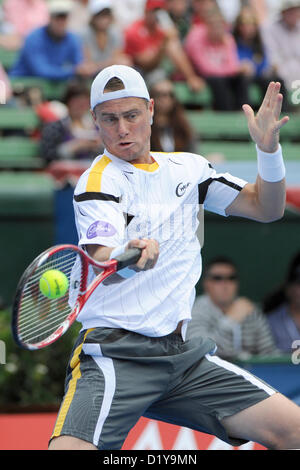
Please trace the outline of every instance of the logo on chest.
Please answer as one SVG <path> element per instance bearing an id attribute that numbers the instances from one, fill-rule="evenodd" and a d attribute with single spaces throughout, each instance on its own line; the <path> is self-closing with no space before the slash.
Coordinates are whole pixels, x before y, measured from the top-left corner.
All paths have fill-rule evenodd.
<path id="1" fill-rule="evenodd" d="M 185 194 L 187 189 L 191 184 L 191 182 L 189 182 L 185 184 L 181 182 L 181 183 L 178 184 L 176 188 L 176 195 L 177 197 L 181 197 Z"/>

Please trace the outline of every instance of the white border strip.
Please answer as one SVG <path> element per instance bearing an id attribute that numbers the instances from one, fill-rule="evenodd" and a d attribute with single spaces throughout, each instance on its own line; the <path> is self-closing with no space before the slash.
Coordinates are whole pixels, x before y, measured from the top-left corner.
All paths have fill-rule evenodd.
<path id="1" fill-rule="evenodd" d="M 208 354 L 205 355 L 205 356 L 207 360 L 214 363 L 219 366 L 224 368 L 238 375 L 239 375 L 243 376 L 246 380 L 250 382 L 254 385 L 263 390 L 268 394 L 271 396 L 272 395 L 277 392 L 275 390 L 271 388 L 266 384 L 250 373 L 243 369 L 216 356 L 212 356 Z"/>
<path id="2" fill-rule="evenodd" d="M 93 445 L 98 446 L 99 441 L 104 423 L 109 413 L 115 392 L 116 388 L 116 378 L 115 371 L 112 359 L 108 357 L 104 357 L 102 354 L 101 348 L 99 344 L 83 344 L 83 351 L 91 356 L 99 368 L 102 372 L 104 377 L 104 391 L 102 403 L 100 412 L 96 426 L 93 438 Z"/>

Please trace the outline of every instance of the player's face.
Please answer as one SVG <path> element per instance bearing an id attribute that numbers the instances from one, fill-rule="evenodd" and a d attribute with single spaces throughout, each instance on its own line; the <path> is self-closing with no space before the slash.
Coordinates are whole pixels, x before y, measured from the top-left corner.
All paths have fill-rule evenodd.
<path id="1" fill-rule="evenodd" d="M 238 285 L 236 273 L 235 268 L 229 265 L 219 263 L 221 264 L 216 264 L 211 267 L 208 272 L 204 282 L 204 287 L 205 291 L 216 305 L 223 307 L 229 306 L 234 300 L 237 294 L 238 289 Z"/>
<path id="2" fill-rule="evenodd" d="M 148 104 L 144 99 L 136 98 L 121 98 L 105 102 L 97 106 L 93 115 L 95 122 L 99 129 L 100 136 L 107 150 L 114 155 L 123 160 L 133 163 L 151 163 L 150 150 L 151 120 L 153 113 L 153 99 Z"/>

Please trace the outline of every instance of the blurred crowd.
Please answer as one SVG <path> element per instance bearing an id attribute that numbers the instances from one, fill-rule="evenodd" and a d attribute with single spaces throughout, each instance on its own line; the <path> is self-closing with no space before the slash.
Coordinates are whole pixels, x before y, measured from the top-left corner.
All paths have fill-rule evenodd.
<path id="1" fill-rule="evenodd" d="M 197 297 L 193 306 L 191 322 L 188 324 L 187 333 L 188 338 L 203 336 L 208 336 L 216 342 L 218 349 L 216 354 L 225 359 L 247 359 L 254 356 L 276 356 L 287 355 L 296 350 L 300 351 L 300 252 L 298 251 L 290 260 L 287 272 L 281 285 L 265 296 L 261 303 L 257 304 L 247 297 L 241 296 L 239 282 L 239 271 L 233 260 L 223 256 L 212 259 L 206 265 L 202 277 L 203 293 Z"/>
<path id="2" fill-rule="evenodd" d="M 288 109 L 288 95 L 293 89 L 300 75 L 300 1 L 290 0 L 2 0 L 0 10 L 0 62 L 3 51 L 16 53 L 15 61 L 9 69 L 0 64 L 0 80 L 6 85 L 6 104 L 14 106 L 20 105 L 20 99 L 13 85 L 15 78 L 36 77 L 69 84 L 60 106 L 42 103 L 43 98 L 35 91 L 26 94 L 26 104 L 35 106 L 46 126 L 42 144 L 44 158 L 48 162 L 55 159 L 91 158 L 101 147 L 89 116 L 88 88 L 94 76 L 106 66 L 117 63 L 133 66 L 142 73 L 156 101 L 156 110 L 153 128 L 153 150 L 194 150 L 194 139 L 174 90 L 174 83 L 185 83 L 190 93 L 200 93 L 207 89 L 211 91 L 213 110 L 230 111 L 240 110 L 243 103 L 251 103 L 250 86 L 255 83 L 263 93 L 271 80 L 281 81 L 284 98 L 284 112 Z"/>

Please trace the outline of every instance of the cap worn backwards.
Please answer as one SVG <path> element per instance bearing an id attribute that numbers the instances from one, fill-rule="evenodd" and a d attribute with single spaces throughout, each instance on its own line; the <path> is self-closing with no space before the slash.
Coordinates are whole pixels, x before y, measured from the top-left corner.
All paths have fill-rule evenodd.
<path id="1" fill-rule="evenodd" d="M 98 104 L 108 101 L 121 98 L 134 97 L 150 100 L 150 96 L 145 82 L 141 74 L 131 67 L 123 65 L 114 65 L 104 69 L 97 75 L 92 84 L 91 89 L 90 103 L 92 111 Z M 105 93 L 104 90 L 109 80 L 115 77 L 123 81 L 124 89 Z"/>

